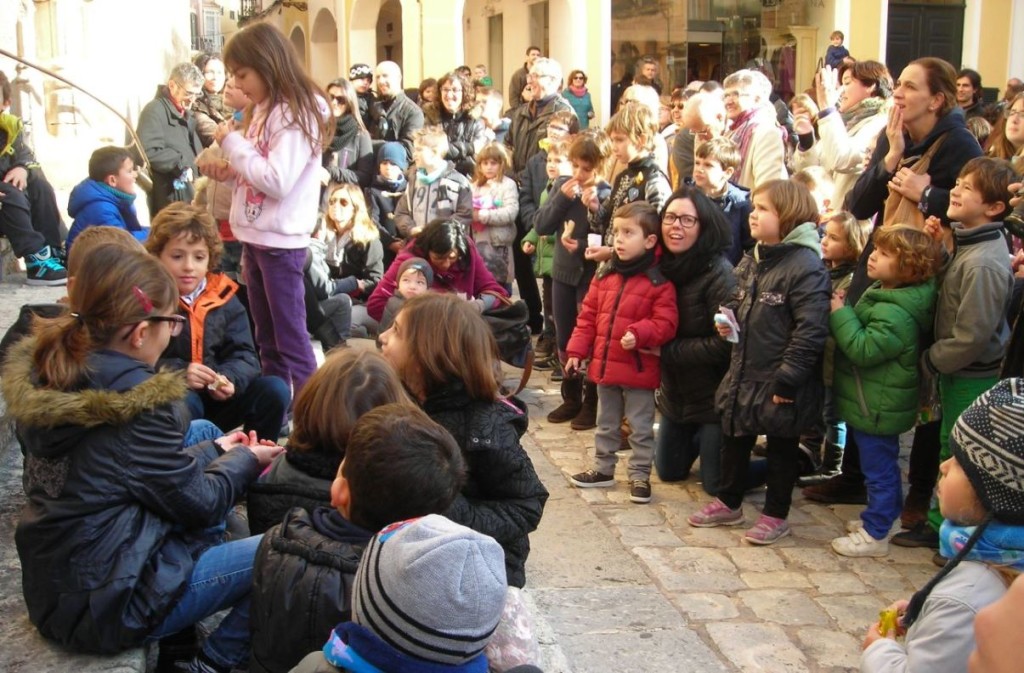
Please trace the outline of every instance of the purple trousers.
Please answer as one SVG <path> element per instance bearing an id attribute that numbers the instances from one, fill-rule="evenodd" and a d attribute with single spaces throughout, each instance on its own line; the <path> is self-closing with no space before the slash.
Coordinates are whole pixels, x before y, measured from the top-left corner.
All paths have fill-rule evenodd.
<path id="1" fill-rule="evenodd" d="M 304 295 L 303 268 L 307 252 L 305 248 L 293 249 L 266 248 L 250 244 L 243 244 L 243 269 L 248 291 L 250 308 L 264 376 L 277 376 L 291 387 L 293 401 L 317 367 L 315 356 L 306 327 Z"/>

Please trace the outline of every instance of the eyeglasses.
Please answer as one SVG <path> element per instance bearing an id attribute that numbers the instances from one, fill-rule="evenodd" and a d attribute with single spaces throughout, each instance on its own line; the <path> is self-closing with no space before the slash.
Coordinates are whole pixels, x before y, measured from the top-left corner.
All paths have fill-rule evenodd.
<path id="1" fill-rule="evenodd" d="M 1024 120 L 1024 110 L 1019 110 L 1005 109 L 1003 113 L 1005 118 L 1009 120 L 1015 118 Z"/>
<path id="2" fill-rule="evenodd" d="M 736 98 L 748 96 L 752 94 L 746 91 L 730 90 L 726 90 L 724 93 L 724 98 L 728 99 L 731 98 Z"/>
<path id="3" fill-rule="evenodd" d="M 548 127 L 548 131 L 551 132 L 561 133 L 564 134 L 569 132 L 569 127 L 564 126 L 549 124 Z"/>
<path id="4" fill-rule="evenodd" d="M 587 79 L 585 77 L 581 75 L 578 75 L 573 78 L 575 80 L 583 80 Z"/>
<path id="5" fill-rule="evenodd" d="M 131 325 L 130 328 L 123 338 L 124 341 L 130 337 L 136 326 L 142 322 L 166 322 L 170 323 L 170 336 L 175 337 L 181 334 L 186 321 L 185 317 L 178 315 L 171 315 L 167 316 L 152 316 Z"/>
<path id="6" fill-rule="evenodd" d="M 330 198 L 328 201 L 329 205 L 339 205 L 343 207 L 348 207 L 351 203 L 349 199 L 342 197 L 336 198 Z"/>
<path id="7" fill-rule="evenodd" d="M 698 218 L 687 214 L 682 214 L 678 215 L 667 211 L 663 216 L 662 220 L 664 225 L 673 226 L 678 225 L 685 229 L 691 229 L 699 222 Z"/>
<path id="8" fill-rule="evenodd" d="M 684 109 L 685 104 L 683 103 L 676 103 L 671 105 L 671 109 L 676 110 L 680 110 Z"/>
<path id="9" fill-rule="evenodd" d="M 340 105 L 346 104 L 347 101 L 346 101 L 345 97 L 341 96 L 336 96 L 332 95 L 330 97 L 333 102 Z"/>
<path id="10" fill-rule="evenodd" d="M 442 95 L 455 94 L 462 94 L 463 92 L 461 88 L 442 88 L 440 91 Z"/>
<path id="11" fill-rule="evenodd" d="M 187 100 L 192 101 L 201 95 L 203 91 L 202 88 L 191 90 L 181 83 L 176 81 L 173 81 L 180 97 L 182 101 Z"/>

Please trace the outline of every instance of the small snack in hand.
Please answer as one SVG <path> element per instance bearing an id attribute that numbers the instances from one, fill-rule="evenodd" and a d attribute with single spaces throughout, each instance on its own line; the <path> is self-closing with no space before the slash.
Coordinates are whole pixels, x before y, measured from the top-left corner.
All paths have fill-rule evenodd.
<path id="1" fill-rule="evenodd" d="M 207 388 L 212 391 L 217 390 L 228 385 L 229 385 L 230 381 L 226 377 L 221 374 L 217 374 L 214 382 L 208 384 Z"/>
<path id="2" fill-rule="evenodd" d="M 889 632 L 897 633 L 898 619 L 897 610 L 889 608 L 891 609 L 882 609 L 879 614 L 878 630 L 881 635 L 886 636 Z"/>

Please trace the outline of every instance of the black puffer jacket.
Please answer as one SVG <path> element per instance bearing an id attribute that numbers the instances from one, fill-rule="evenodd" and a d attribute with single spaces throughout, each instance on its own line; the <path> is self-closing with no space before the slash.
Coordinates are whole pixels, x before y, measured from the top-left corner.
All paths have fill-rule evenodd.
<path id="1" fill-rule="evenodd" d="M 3 373 L 3 391 L 26 451 L 24 483 L 28 500 L 14 536 L 22 566 L 22 587 L 30 618 L 43 635 L 79 652 L 112 653 L 138 645 L 168 616 L 190 580 L 194 563 L 203 550 L 217 542 L 203 531 L 221 521 L 259 471 L 258 460 L 247 448 L 240 447 L 220 456 L 212 441 L 182 450 L 182 441 L 189 424 L 184 399 L 186 388 L 182 373 L 154 373 L 150 366 L 113 351 L 101 351 L 90 356 L 91 378 L 84 388 L 73 393 L 38 388 L 31 368 L 32 338 L 17 343 Z"/>
<path id="2" fill-rule="evenodd" d="M 818 237 L 814 223 L 804 223 L 795 228 L 780 244 L 769 246 L 757 245 L 752 253 L 748 253 L 737 268 L 737 296 L 730 304 L 741 327 L 739 341 L 732 349 L 730 367 L 716 394 L 716 409 L 721 416 L 723 432 L 730 436 L 767 435 L 794 438 L 820 421 L 823 396 L 822 358 L 829 329 L 830 278 L 820 258 Z M 773 395 L 794 400 L 793 404 L 774 404 Z"/>
<path id="3" fill-rule="evenodd" d="M 539 524 L 548 495 L 519 439 L 527 428 L 528 420 L 523 411 L 506 401 L 487 402 L 471 399 L 461 383 L 453 383 L 431 393 L 422 405 L 428 416 L 448 430 L 461 448 L 467 464 L 468 480 L 462 491 L 445 515 L 452 520 L 494 538 L 504 549 L 508 585 L 522 588 L 525 583 L 525 563 L 530 549 L 528 536 Z"/>
<path id="4" fill-rule="evenodd" d="M 452 162 L 460 173 L 472 179 L 475 167 L 475 154 L 486 143 L 485 127 L 481 121 L 472 117 L 466 110 L 453 114 L 441 105 L 430 103 L 424 109 L 425 125 L 440 125 L 444 128 L 449 144 L 449 150 L 445 158 Z"/>
<path id="5" fill-rule="evenodd" d="M 370 108 L 371 123 L 368 127 L 373 143 L 375 152 L 384 142 L 393 141 L 401 142 L 405 146 L 408 157 L 412 161 L 412 133 L 424 126 L 423 110 L 403 93 L 399 92 L 392 99 L 375 99 Z"/>
<path id="6" fill-rule="evenodd" d="M 323 156 L 323 165 L 330 175 L 331 183 L 357 184 L 362 189 L 369 188 L 375 173 L 375 162 L 372 144 L 369 133 L 358 126 L 355 115 L 349 114 L 337 119 L 335 133 Z"/>
<path id="7" fill-rule="evenodd" d="M 363 552 L 373 534 L 347 521 L 334 509 L 319 508 L 311 513 L 301 509 L 293 509 L 285 516 L 284 521 L 269 530 L 259 545 L 254 566 L 250 616 L 252 651 L 249 668 L 252 673 L 287 673 L 309 653 L 321 649 L 336 624 L 351 619 L 352 584 Z"/>
<path id="8" fill-rule="evenodd" d="M 724 255 L 719 255 L 683 280 L 675 281 L 679 323 L 675 338 L 661 348 L 661 383 L 659 399 L 659 409 L 677 423 L 714 424 L 720 419 L 714 408 L 715 392 L 729 368 L 731 344 L 719 336 L 714 326 L 713 318 L 720 306 L 728 303 L 735 295 L 736 281 L 732 266 Z"/>
<path id="9" fill-rule="evenodd" d="M 511 149 L 513 170 L 518 174 L 524 170 L 530 157 L 540 150 L 539 141 L 546 136 L 548 123 L 553 115 L 560 110 L 566 110 L 575 113 L 571 105 L 558 92 L 544 99 L 521 105 L 510 112 L 510 126 L 504 142 Z"/>

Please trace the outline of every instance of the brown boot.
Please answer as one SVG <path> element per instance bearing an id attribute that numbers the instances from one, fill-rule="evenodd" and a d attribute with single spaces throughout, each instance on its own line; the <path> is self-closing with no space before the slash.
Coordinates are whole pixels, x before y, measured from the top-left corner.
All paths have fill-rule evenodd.
<path id="1" fill-rule="evenodd" d="M 591 429 L 596 427 L 597 403 L 597 385 L 591 381 L 587 380 L 584 385 L 582 404 L 578 414 L 571 420 L 571 428 L 578 431 Z"/>
<path id="2" fill-rule="evenodd" d="M 555 424 L 568 422 L 574 419 L 580 411 L 582 403 L 582 391 L 583 383 L 581 376 L 565 377 L 561 383 L 561 394 L 563 401 L 561 405 L 547 415 L 548 422 Z"/>
<path id="3" fill-rule="evenodd" d="M 864 483 L 859 484 L 851 483 L 850 479 L 840 474 L 820 484 L 809 486 L 801 490 L 803 496 L 810 500 L 830 504 L 866 504 L 867 497 Z"/>

